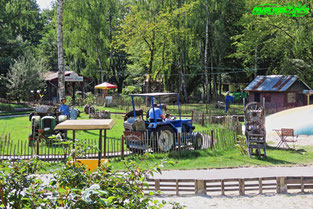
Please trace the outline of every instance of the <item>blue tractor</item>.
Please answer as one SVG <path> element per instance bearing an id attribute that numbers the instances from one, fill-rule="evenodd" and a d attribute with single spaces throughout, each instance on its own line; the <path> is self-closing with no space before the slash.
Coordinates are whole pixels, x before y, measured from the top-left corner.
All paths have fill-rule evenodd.
<path id="1" fill-rule="evenodd" d="M 179 103 L 179 97 L 177 93 L 145 93 L 143 94 L 134 94 L 130 95 L 131 97 L 133 109 L 133 120 L 137 117 L 135 108 L 134 97 L 148 97 L 151 102 L 151 107 L 155 116 L 155 99 L 158 99 L 159 107 L 162 107 L 161 97 L 167 96 L 165 97 L 175 96 L 177 100 L 179 119 L 177 119 L 174 117 L 169 120 L 155 119 L 157 118 L 151 119 L 147 118 L 144 121 L 144 134 L 140 134 L 139 132 L 125 131 L 124 134 L 126 138 L 126 143 L 128 148 L 133 151 L 136 150 L 146 150 L 150 147 L 155 151 L 167 152 L 175 148 L 180 145 L 182 147 L 191 145 L 195 149 L 201 149 L 203 142 L 201 134 L 193 132 L 195 128 L 192 124 L 192 119 L 181 119 L 181 113 Z M 141 136 L 146 135 L 143 137 Z"/>

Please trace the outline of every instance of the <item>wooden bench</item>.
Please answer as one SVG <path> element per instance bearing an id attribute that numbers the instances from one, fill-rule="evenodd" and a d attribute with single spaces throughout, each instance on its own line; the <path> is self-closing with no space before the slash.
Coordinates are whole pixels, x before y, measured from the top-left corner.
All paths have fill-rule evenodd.
<path id="1" fill-rule="evenodd" d="M 274 130 L 280 138 L 280 142 L 278 143 L 276 147 L 277 147 L 277 148 L 281 146 L 286 145 L 287 148 L 290 148 L 288 144 L 288 142 L 293 142 L 293 143 L 297 141 L 298 140 L 294 139 L 298 137 L 298 135 L 294 135 L 294 129 L 286 128 L 282 128 L 278 130 Z"/>

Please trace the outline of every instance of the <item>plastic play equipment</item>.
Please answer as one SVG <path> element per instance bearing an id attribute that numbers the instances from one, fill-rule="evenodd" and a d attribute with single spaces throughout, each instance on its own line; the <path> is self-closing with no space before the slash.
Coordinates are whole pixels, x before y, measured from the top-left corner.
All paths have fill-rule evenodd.
<path id="1" fill-rule="evenodd" d="M 297 135 L 313 135 L 313 105 L 308 105 L 306 106 L 298 107 L 286 110 L 270 115 L 266 117 L 265 125 L 267 134 L 267 137 L 272 137 L 274 133 L 273 129 L 289 128 L 294 129 L 294 134 Z"/>

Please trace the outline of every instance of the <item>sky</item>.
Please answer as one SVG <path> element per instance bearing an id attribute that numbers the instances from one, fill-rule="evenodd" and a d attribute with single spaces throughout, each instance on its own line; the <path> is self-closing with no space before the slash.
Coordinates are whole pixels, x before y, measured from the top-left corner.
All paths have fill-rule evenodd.
<path id="1" fill-rule="evenodd" d="M 41 10 L 44 9 L 52 8 L 51 7 L 51 2 L 53 2 L 56 0 L 37 0 L 37 2 Z"/>

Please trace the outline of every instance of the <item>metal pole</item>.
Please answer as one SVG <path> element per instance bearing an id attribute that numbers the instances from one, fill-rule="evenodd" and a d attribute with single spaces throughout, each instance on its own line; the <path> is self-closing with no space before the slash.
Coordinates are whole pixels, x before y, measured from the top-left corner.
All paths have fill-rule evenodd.
<path id="1" fill-rule="evenodd" d="M 181 114 L 179 100 L 179 95 L 177 93 L 177 98 L 178 108 L 180 120 L 181 120 Z"/>
<path id="2" fill-rule="evenodd" d="M 157 121 L 155 113 L 154 104 L 154 99 L 151 95 L 151 102 L 153 111 L 154 119 L 155 124 Z"/>
<path id="3" fill-rule="evenodd" d="M 72 138 L 73 142 L 73 149 L 75 149 L 75 130 L 73 130 L 73 140 Z"/>
<path id="4" fill-rule="evenodd" d="M 104 133 L 104 148 L 103 155 L 104 153 L 104 158 L 106 158 L 106 138 L 107 136 L 106 131 L 107 131 L 105 128 Z"/>
<path id="5" fill-rule="evenodd" d="M 134 118 L 136 118 L 136 113 L 135 108 L 134 99 L 132 95 L 131 98 L 132 102 L 133 112 Z"/>
<path id="6" fill-rule="evenodd" d="M 99 145 L 98 160 L 98 165 L 99 167 L 101 162 L 102 148 L 102 129 L 100 129 L 99 138 Z"/>

